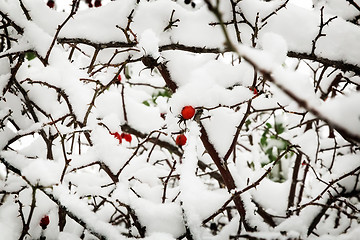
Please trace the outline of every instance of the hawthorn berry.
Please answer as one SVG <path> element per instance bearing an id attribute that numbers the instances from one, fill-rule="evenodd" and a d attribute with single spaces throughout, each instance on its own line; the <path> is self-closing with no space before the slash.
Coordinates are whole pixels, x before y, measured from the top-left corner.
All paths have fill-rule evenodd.
<path id="1" fill-rule="evenodd" d="M 166 116 L 166 113 L 160 113 L 160 117 L 165 120 Z"/>
<path id="2" fill-rule="evenodd" d="M 181 112 L 182 118 L 186 120 L 190 119 L 194 116 L 195 112 L 195 109 L 191 106 L 187 106 L 183 107 L 183 108 Z"/>
<path id="3" fill-rule="evenodd" d="M 117 76 L 117 79 L 120 83 L 122 79 L 120 74 Z"/>
<path id="4" fill-rule="evenodd" d="M 39 223 L 42 228 L 43 229 L 45 230 L 50 222 L 49 217 L 50 216 L 45 215 L 42 219 L 41 217 L 40 223 Z"/>
<path id="5" fill-rule="evenodd" d="M 114 138 L 118 139 L 120 145 L 122 142 L 122 137 L 118 132 L 112 133 L 110 131 L 110 134 L 114 136 Z"/>
<path id="6" fill-rule="evenodd" d="M 255 86 L 253 91 L 254 95 L 258 95 L 258 91 L 256 87 Z"/>
<path id="7" fill-rule="evenodd" d="M 131 134 L 123 133 L 122 132 L 121 137 L 122 139 L 126 139 L 124 140 L 130 143 L 132 141 L 132 137 Z"/>
<path id="8" fill-rule="evenodd" d="M 92 8 L 93 6 L 92 2 L 90 1 L 92 0 L 86 0 L 85 2 L 87 3 L 89 8 Z"/>
<path id="9" fill-rule="evenodd" d="M 187 140 L 186 136 L 183 134 L 181 134 L 177 136 L 176 139 L 176 145 L 181 146 L 185 145 Z"/>
<path id="10" fill-rule="evenodd" d="M 101 1 L 102 0 L 95 0 L 94 5 L 96 7 L 101 7 L 102 6 Z"/>
<path id="11" fill-rule="evenodd" d="M 47 5 L 49 8 L 54 8 L 55 4 L 56 3 L 52 0 L 48 0 Z"/>

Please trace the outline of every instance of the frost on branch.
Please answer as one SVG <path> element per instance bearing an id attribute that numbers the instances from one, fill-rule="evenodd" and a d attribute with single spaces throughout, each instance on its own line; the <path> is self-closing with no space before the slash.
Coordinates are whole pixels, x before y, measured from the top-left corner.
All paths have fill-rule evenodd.
<path id="1" fill-rule="evenodd" d="M 302 1 L 286 0 L 264 1 L 160 0 L 84 1 L 0 0 L 0 231 L 4 239 L 215 239 L 356 239 L 359 234 L 360 116 L 359 101 L 360 79 L 359 24 L 360 8 L 358 1 L 314 1 L 314 6 L 297 6 Z"/>

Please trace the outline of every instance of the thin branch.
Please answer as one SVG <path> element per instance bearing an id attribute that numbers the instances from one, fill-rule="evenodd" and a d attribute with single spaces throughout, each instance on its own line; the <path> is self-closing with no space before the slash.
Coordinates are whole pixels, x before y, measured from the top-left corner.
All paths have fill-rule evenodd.
<path id="1" fill-rule="evenodd" d="M 288 199 L 288 204 L 287 208 L 288 210 L 292 207 L 294 206 L 294 202 L 295 196 L 296 188 L 298 181 L 298 177 L 299 169 L 301 162 L 302 157 L 302 153 L 298 153 L 296 157 L 293 169 L 292 178 L 289 194 Z"/>
<path id="2" fill-rule="evenodd" d="M 288 5 L 289 0 L 285 0 L 287 1 L 281 5 L 276 9 L 270 13 L 270 14 L 263 18 L 262 18 L 261 22 L 265 22 L 271 17 L 274 15 L 276 15 L 282 8 L 286 8 L 287 3 Z"/>
<path id="3" fill-rule="evenodd" d="M 117 42 L 113 41 L 104 43 L 96 43 L 91 41 L 87 39 L 79 38 L 59 38 L 58 41 L 59 43 L 64 44 L 83 44 L 91 46 L 97 49 L 116 48 L 129 48 L 134 47 L 138 44 L 135 42 L 129 42 L 131 43 L 123 42 Z"/>
<path id="4" fill-rule="evenodd" d="M 59 199 L 54 196 L 53 194 L 48 192 L 45 188 L 38 186 L 37 189 L 38 189 L 44 193 L 47 197 L 60 207 L 64 207 L 66 210 L 67 215 L 76 222 L 83 227 L 88 230 L 88 231 L 99 239 L 108 239 L 103 234 L 96 232 L 93 228 L 89 226 L 85 218 L 84 220 L 79 217 L 75 214 L 69 210 L 61 203 Z M 0 162 L 4 164 L 7 168 L 8 169 L 13 172 L 24 180 L 27 184 L 33 188 L 35 188 L 35 186 L 24 176 L 22 174 L 20 170 L 12 165 L 4 159 L 5 158 L 0 157 Z"/>
<path id="5" fill-rule="evenodd" d="M 241 40 L 240 31 L 238 25 L 236 14 L 236 7 L 237 3 L 233 0 L 230 0 L 230 1 L 232 8 L 232 13 L 233 21 L 232 21 L 234 25 L 235 32 L 237 39 L 237 40 L 240 44 L 242 42 Z M 224 22 L 223 24 L 225 24 Z"/>
<path id="6" fill-rule="evenodd" d="M 324 21 L 324 13 L 323 15 L 324 5 L 320 10 L 320 23 L 319 30 L 318 34 L 312 42 L 312 47 L 311 54 L 313 55 L 315 54 L 316 44 L 319 39 L 320 38 L 325 36 L 327 35 L 323 33 L 323 28 L 327 25 L 333 20 L 337 18 L 337 16 L 335 16 L 329 19 L 325 22 Z"/>
<path id="7" fill-rule="evenodd" d="M 20 6 L 24 13 L 28 21 L 32 21 L 32 19 L 30 15 L 28 10 L 26 9 L 25 5 L 24 5 L 22 0 L 19 0 Z"/>
<path id="8" fill-rule="evenodd" d="M 173 27 L 177 27 L 179 26 L 175 24 L 178 22 L 180 22 L 180 20 L 178 19 L 173 20 L 173 16 L 175 12 L 174 8 L 172 11 L 168 25 L 165 27 L 163 31 L 165 32 L 166 31 L 172 28 Z"/>
<path id="9" fill-rule="evenodd" d="M 175 171 L 176 161 L 174 161 L 173 166 L 172 166 L 170 171 L 164 183 L 164 187 L 162 199 L 162 203 L 165 203 L 166 197 L 166 192 L 168 183 L 173 172 Z"/>
<path id="10" fill-rule="evenodd" d="M 357 3 L 356 4 L 354 0 L 347 0 L 345 1 L 350 2 L 348 3 L 355 7 L 358 11 L 360 11 L 360 7 Z"/>
<path id="11" fill-rule="evenodd" d="M 62 24 L 58 26 L 57 30 L 54 36 L 51 44 L 47 52 L 44 60 L 47 65 L 49 60 L 50 54 L 54 46 L 58 36 L 61 30 L 70 19 L 75 15 L 77 11 L 77 6 L 76 8 L 77 3 L 81 0 L 73 0 L 72 3 L 72 7 L 71 11 L 69 15 Z"/>

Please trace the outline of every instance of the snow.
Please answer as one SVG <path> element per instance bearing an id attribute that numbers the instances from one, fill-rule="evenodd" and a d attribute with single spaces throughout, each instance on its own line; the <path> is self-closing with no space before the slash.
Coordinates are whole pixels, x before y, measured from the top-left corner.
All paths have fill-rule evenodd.
<path id="1" fill-rule="evenodd" d="M 155 240 L 159 239 L 166 240 L 172 240 L 176 239 L 172 237 L 171 234 L 156 232 L 154 233 L 151 234 L 151 235 L 144 238 L 146 240 Z"/>
<path id="2" fill-rule="evenodd" d="M 260 185 L 255 188 L 257 189 L 253 191 L 253 195 L 256 200 L 261 204 L 268 213 L 276 215 L 282 215 L 286 213 L 287 207 L 287 198 L 283 198 L 289 193 L 290 182 L 288 181 L 284 183 L 280 183 L 274 182 L 269 179 L 265 178 Z"/>
<path id="3" fill-rule="evenodd" d="M 183 234 L 185 231 L 183 224 L 181 209 L 179 205 L 174 203 L 164 203 L 166 204 L 159 203 L 155 203 L 151 201 L 135 197 L 131 200 L 132 204 L 131 204 L 135 211 L 138 215 L 140 222 L 146 226 L 147 234 L 149 237 L 157 233 L 169 234 L 168 239 L 171 235 L 174 238 L 176 238 Z M 154 221 L 154 216 L 156 216 L 156 221 Z"/>
<path id="4" fill-rule="evenodd" d="M 126 105 L 128 121 L 131 122 L 131 126 L 137 129 L 142 132 L 147 133 L 154 129 L 161 129 L 162 125 L 163 122 L 158 109 L 156 108 L 148 107 L 145 105 L 141 103 L 137 102 L 132 99 L 128 99 L 126 103 Z M 144 119 L 152 119 L 152 121 L 148 121 L 146 125 L 142 123 Z"/>
<path id="5" fill-rule="evenodd" d="M 0 75 L 0 91 L 2 92 L 6 86 L 6 84 L 7 84 L 10 77 L 10 74 L 2 74 L 4 75 Z M 3 61 L 4 59 L 0 62 L 4 63 L 0 65 L 6 65 L 6 60 L 5 62 Z M 4 69 L 4 72 L 7 72 L 8 70 L 9 69 Z"/>
<path id="6" fill-rule="evenodd" d="M 34 23 L 29 21 L 25 23 L 24 30 L 25 28 L 24 36 L 29 42 L 33 43 L 32 48 L 37 52 L 43 57 L 45 58 L 47 52 L 50 47 L 52 41 L 52 37 L 48 34 L 41 28 Z"/>
<path id="7" fill-rule="evenodd" d="M 299 74 L 294 72 L 285 70 L 281 67 L 278 67 L 273 71 L 272 76 L 274 78 L 277 84 L 290 91 L 298 97 L 307 102 L 307 104 L 311 105 L 316 106 L 320 104 L 320 101 L 312 89 L 312 86 L 310 81 L 306 76 L 306 75 Z"/>
<path id="8" fill-rule="evenodd" d="M 288 45 L 289 51 L 302 52 L 311 52 L 312 42 L 313 38 L 318 34 L 320 20 L 319 11 L 311 11 L 292 5 L 288 5 L 285 11 L 279 11 L 275 17 L 268 20 L 268 24 L 264 27 L 264 31 L 276 33 L 283 37 L 286 41 Z M 352 24 L 346 22 L 340 18 L 337 18 L 324 27 L 325 37 L 321 37 L 318 42 L 316 52 L 320 57 L 329 58 L 335 60 L 343 60 L 346 62 L 354 64 L 359 64 L 360 51 L 350 51 L 347 49 L 358 49 L 359 46 L 358 41 L 353 41 L 360 38 L 360 31 L 358 27 Z M 332 15 L 324 14 L 324 22 L 334 16 Z M 344 37 L 344 32 L 349 30 L 353 33 Z"/>
<path id="9" fill-rule="evenodd" d="M 59 234 L 57 239 L 59 240 L 63 239 L 74 240 L 78 240 L 80 239 L 77 235 L 66 232 L 60 232 L 60 234 Z"/>
<path id="10" fill-rule="evenodd" d="M 234 136 L 237 128 L 236 127 L 240 122 L 242 117 L 244 116 L 244 112 L 236 113 L 229 109 L 224 108 L 221 108 L 210 111 L 208 115 L 210 118 L 202 121 L 203 124 L 208 133 L 209 138 L 210 142 L 214 144 L 215 148 L 221 157 L 225 156 L 232 142 L 232 136 Z M 214 127 L 219 126 L 221 127 Z"/>
<path id="11" fill-rule="evenodd" d="M 60 186 L 56 186 L 58 187 L 54 187 L 52 192 L 55 197 L 70 211 L 76 214 L 76 216 L 86 223 L 90 229 L 95 231 L 105 236 L 109 239 L 126 239 L 111 225 L 103 221 L 99 220 L 93 212 L 88 209 L 86 204 L 75 196 L 68 194 L 68 190 Z"/>
<path id="12" fill-rule="evenodd" d="M 139 44 L 139 48 L 143 49 L 145 55 L 149 55 L 156 59 L 157 58 L 159 54 L 158 50 L 159 46 L 159 39 L 155 33 L 152 29 L 148 29 L 141 33 Z"/>
<path id="13" fill-rule="evenodd" d="M 276 34 L 269 32 L 265 32 L 262 37 L 260 35 L 259 39 L 262 49 L 268 52 L 273 55 L 274 60 L 273 61 L 278 64 L 283 64 L 285 60 L 287 53 L 287 44 L 284 38 L 277 34 Z"/>
<path id="14" fill-rule="evenodd" d="M 357 9 L 346 1 L 334 1 L 314 0 L 314 5 L 316 9 L 319 9 L 324 6 L 324 11 L 332 15 L 337 15 L 343 18 L 343 19 L 352 20 L 358 13 Z"/>
<path id="15" fill-rule="evenodd" d="M 343 125 L 348 131 L 360 136 L 360 120 L 359 118 L 360 112 L 357 107 L 357 104 L 360 100 L 360 94 L 356 93 L 350 96 L 346 96 L 340 97 L 335 100 L 330 99 L 321 105 L 320 112 L 326 116 L 331 116 L 332 121 L 339 125 Z M 349 112 L 348 109 L 355 109 Z M 346 106 L 346 108 L 343 107 Z"/>
<path id="16" fill-rule="evenodd" d="M 19 236 L 20 231 L 21 233 L 21 222 L 20 218 L 16 217 L 18 214 L 18 206 L 12 201 L 7 201 L 4 205 L 0 206 L 1 211 L 0 212 L 0 229 L 2 236 L 3 237 L 7 239 L 17 239 Z"/>
<path id="17" fill-rule="evenodd" d="M 63 163 L 58 162 L 39 159 L 35 159 L 24 168 L 22 170 L 22 174 L 29 180 L 34 183 L 38 182 L 40 184 L 44 186 L 49 186 L 55 184 L 59 181 L 61 174 L 61 168 L 63 167 Z"/>
<path id="18" fill-rule="evenodd" d="M 64 26 L 59 35 L 60 38 L 74 38 L 87 39 L 97 43 L 101 43 L 113 41 L 125 41 L 125 36 L 121 30 L 115 26 L 126 26 L 127 22 L 127 18 L 132 10 L 131 7 L 134 4 L 135 0 L 127 0 L 119 2 L 110 2 L 105 6 L 100 8 L 92 9 L 88 9 L 77 13 L 74 18 L 69 20 L 69 23 Z"/>
<path id="19" fill-rule="evenodd" d="M 358 174 L 344 177 L 359 166 L 359 148 L 338 129 L 360 137 L 358 72 L 345 72 L 332 66 L 327 69 L 317 63 L 287 58 L 288 53 L 311 54 L 313 41 L 319 32 L 320 10 L 324 5 L 324 21 L 338 16 L 323 28 L 324 35 L 317 40 L 314 54 L 319 57 L 359 66 L 359 26 L 351 22 L 359 12 L 345 1 L 313 1 L 292 0 L 265 21 L 266 17 L 286 1 L 242 0 L 235 6 L 241 41 L 236 39 L 231 2 L 219 1 L 219 8 L 231 40 L 236 48 L 236 52 L 195 53 L 199 48 L 225 50 L 225 38 L 216 18 L 203 1 L 194 1 L 196 8 L 182 1 L 155 0 L 149 1 L 103 1 L 103 7 L 89 9 L 82 0 L 79 10 L 60 31 L 58 38 L 73 39 L 71 44 L 59 44 L 56 40 L 46 64 L 37 58 L 20 61 L 16 54 L 9 58 L 4 55 L 35 51 L 42 57 L 46 56 L 58 27 L 68 17 L 71 1 L 56 1 L 56 9 L 49 9 L 43 0 L 22 0 L 33 21 L 28 21 L 18 1 L 0 0 L 0 11 L 25 31 L 21 35 L 3 19 L 0 33 L 3 40 L 10 36 L 11 48 L 5 40 L 0 59 L 0 231 L 6 239 L 18 239 L 22 229 L 19 211 L 27 219 L 32 199 L 32 189 L 36 188 L 36 204 L 28 233 L 37 240 L 42 233 L 49 239 L 75 239 L 94 239 L 93 233 L 101 234 L 107 239 L 134 239 L 139 237 L 133 218 L 129 216 L 130 209 L 146 229 L 144 240 L 173 240 L 182 237 L 188 227 L 194 239 L 227 239 L 238 234 L 240 217 L 232 202 L 220 213 L 204 225 L 204 220 L 221 208 L 231 195 L 222 181 L 217 168 L 200 139 L 200 131 L 203 127 L 221 160 L 229 150 L 238 126 L 245 117 L 235 148 L 226 163 L 237 187 L 230 192 L 240 191 L 258 180 L 272 164 L 267 150 L 272 149 L 274 156 L 283 153 L 284 142 L 291 144 L 290 153 L 280 161 L 284 180 L 268 175 L 255 187 L 241 194 L 245 207 L 247 221 L 259 231 L 253 237 L 269 239 L 356 239 L 359 233 L 359 223 L 341 212 L 338 227 L 334 228 L 339 209 L 358 218 L 352 210 L 359 207 L 359 200 L 345 195 L 333 204 L 320 220 L 313 234 L 307 236 L 308 228 L 321 209 L 321 205 L 303 205 L 308 203 L 325 204 L 329 198 L 345 191 L 349 195 L 360 189 Z M 300 164 L 294 201 L 301 209 L 299 215 L 287 216 L 288 200 L 295 157 L 300 151 L 308 167 Z M 165 92 L 166 83 L 157 69 L 146 69 L 140 58 L 150 55 L 166 66 L 172 79 L 178 87 L 174 93 Z M 200 119 L 181 120 L 180 112 L 186 104 L 203 111 Z M 68 214 L 64 232 L 59 232 L 58 203 L 65 207 Z M 131 142 L 114 138 L 113 133 L 123 133 L 125 123 L 133 129 Z M 254 201 L 270 214 L 277 226 L 272 227 L 261 218 Z M 52 222 L 46 230 L 41 230 L 39 220 L 47 214 Z M 188 142 L 182 147 L 176 146 L 175 139 L 179 133 L 185 134 Z M 187 45 L 188 50 L 163 50 L 163 45 Z M 330 87 L 336 88 L 337 94 L 330 93 L 326 101 L 320 98 Z M 302 200 L 298 197 L 304 174 L 306 178 Z M 104 47 L 108 44 L 128 43 L 130 47 Z M 338 74 L 343 76 L 338 86 L 331 85 Z M 109 84 L 119 72 L 123 81 Z M 85 229 L 69 216 L 74 216 L 87 225 Z M 284 126 L 284 132 L 278 134 L 275 123 Z M 91 42 L 100 48 L 77 42 L 84 40 Z M 330 135 L 328 124 L 334 128 L 334 139 Z M 271 82 L 264 76 L 258 70 L 269 74 Z M 54 159 L 47 159 L 48 147 Z M 13 137 L 21 137 L 7 147 Z M 70 162 L 66 169 L 64 154 Z M 216 224 L 217 230 L 210 229 L 210 224 Z M 330 182 L 345 177 L 329 187 Z M 249 115 L 244 116 L 250 102 Z M 260 144 L 266 139 L 267 148 Z M 273 171 L 281 170 L 278 163 Z M 320 199 L 314 199 L 325 190 Z M 257 94 L 252 88 L 256 84 Z"/>
<path id="20" fill-rule="evenodd" d="M 313 1 L 311 0 L 290 0 L 290 3 L 294 5 L 296 5 L 303 8 L 310 9 L 308 10 L 312 9 L 312 7 Z"/>

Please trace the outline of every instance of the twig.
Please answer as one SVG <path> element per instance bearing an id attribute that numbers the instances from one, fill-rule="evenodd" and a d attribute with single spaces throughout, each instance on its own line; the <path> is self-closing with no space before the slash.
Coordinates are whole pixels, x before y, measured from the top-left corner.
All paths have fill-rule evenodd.
<path id="1" fill-rule="evenodd" d="M 219 170 L 222 177 L 227 188 L 229 192 L 236 189 L 236 186 L 233 178 L 229 170 L 226 165 L 220 158 L 217 152 L 214 147 L 209 141 L 207 133 L 204 127 L 202 125 L 201 128 L 201 135 L 200 137 L 206 150 L 213 160 Z M 246 219 L 246 213 L 245 209 L 244 204 L 240 196 L 241 195 L 236 194 L 235 196 L 234 194 L 231 200 L 234 201 L 236 207 L 240 215 L 241 222 L 244 226 L 246 231 L 254 231 L 254 228 L 249 225 Z"/>
<path id="2" fill-rule="evenodd" d="M 101 49 L 96 48 L 95 50 L 89 66 L 88 69 L 87 73 L 90 74 L 92 71 L 94 67 L 94 63 L 95 63 L 97 57 L 100 50 Z"/>
<path id="3" fill-rule="evenodd" d="M 237 37 L 237 41 L 240 43 L 242 42 L 241 40 L 240 31 L 238 25 L 236 14 L 236 6 L 237 4 L 234 0 L 230 0 L 232 8 L 232 15 L 233 19 L 232 21 L 234 25 L 236 37 Z M 223 24 L 225 24 L 224 22 Z"/>
<path id="4" fill-rule="evenodd" d="M 319 32 L 318 34 L 312 42 L 313 43 L 312 46 L 311 54 L 313 55 L 315 54 L 316 44 L 319 38 L 322 37 L 326 36 L 327 35 L 323 33 L 323 28 L 327 25 L 333 20 L 337 18 L 337 16 L 335 16 L 329 19 L 325 22 L 324 23 L 324 18 L 323 14 L 324 6 L 322 6 L 322 8 L 320 10 L 320 21 Z"/>
<path id="5" fill-rule="evenodd" d="M 180 22 L 180 20 L 178 19 L 173 20 L 173 16 L 175 12 L 174 8 L 172 11 L 168 25 L 165 27 L 163 31 L 165 32 L 166 31 L 172 28 L 173 27 L 177 27 L 179 26 L 175 24 L 178 22 Z"/>
<path id="6" fill-rule="evenodd" d="M 299 169 L 301 162 L 302 157 L 302 153 L 301 152 L 297 154 L 294 165 L 293 169 L 292 178 L 289 194 L 288 199 L 288 204 L 287 208 L 288 210 L 292 207 L 294 206 L 294 202 L 296 189 L 296 186 L 298 182 L 298 177 Z"/>
<path id="7" fill-rule="evenodd" d="M 186 216 L 184 208 L 182 207 L 183 203 L 181 201 L 180 204 L 182 212 L 182 216 L 184 223 L 185 227 L 185 231 L 186 231 L 184 235 L 181 236 L 177 239 L 183 239 L 181 238 L 185 237 L 189 240 L 194 240 L 193 235 L 191 232 L 191 230 L 188 223 L 187 216 Z"/>
<path id="8" fill-rule="evenodd" d="M 349 4 L 350 4 L 355 7 L 358 11 L 360 11 L 360 7 L 357 3 L 356 4 L 354 0 L 345 0 L 349 2 Z"/>
<path id="9" fill-rule="evenodd" d="M 353 170 L 345 174 L 344 174 L 336 179 L 335 180 L 331 180 L 329 183 L 325 182 L 323 182 L 327 185 L 323 190 L 323 191 L 310 201 L 307 203 L 306 203 L 295 209 L 293 210 L 296 211 L 300 210 L 314 203 L 318 200 L 322 198 L 323 195 L 327 192 L 328 192 L 329 188 L 334 188 L 335 192 L 337 190 L 332 186 L 336 183 L 337 183 L 343 179 L 350 176 L 355 174 L 356 172 L 360 170 L 360 166 Z M 339 193 L 338 193 L 339 195 L 341 194 Z"/>
<path id="10" fill-rule="evenodd" d="M 172 44 L 164 45 L 159 47 L 159 51 L 162 52 L 162 51 L 175 50 L 179 50 L 191 52 L 196 53 L 211 53 L 218 54 L 223 52 L 221 49 L 217 48 L 209 48 L 203 47 L 189 46 L 182 44 L 178 43 L 174 43 Z"/>
<path id="11" fill-rule="evenodd" d="M 116 200 L 119 205 L 125 207 L 133 220 L 134 224 L 139 233 L 141 238 L 144 238 L 146 233 L 146 227 L 141 224 L 134 210 L 128 205 L 123 203 L 118 200 Z"/>
<path id="12" fill-rule="evenodd" d="M 287 1 L 281 5 L 276 9 L 270 13 L 270 14 L 263 18 L 262 18 L 261 22 L 263 22 L 263 23 L 267 21 L 270 17 L 277 14 L 282 8 L 286 8 L 287 3 L 288 5 L 289 0 L 285 0 Z"/>
<path id="13" fill-rule="evenodd" d="M 168 175 L 164 183 L 164 187 L 162 199 L 162 203 L 165 203 L 166 198 L 166 194 L 167 186 L 171 176 L 175 169 L 176 163 L 176 161 L 174 161 L 173 166 L 172 166 Z"/>
<path id="14" fill-rule="evenodd" d="M 246 111 L 241 121 L 237 127 L 237 129 L 232 142 L 227 152 L 224 157 L 224 161 L 227 161 L 236 145 L 238 137 L 240 133 L 242 126 L 245 124 L 246 120 L 250 114 L 252 100 L 251 98 L 248 102 Z"/>
<path id="15" fill-rule="evenodd" d="M 121 86 L 121 90 L 122 106 L 124 118 L 125 123 L 128 123 L 127 113 L 125 103 L 125 95 L 124 97 L 125 93 L 124 95 L 125 87 L 123 83 Z"/>
<path id="16" fill-rule="evenodd" d="M 72 3 L 72 7 L 71 11 L 69 15 L 62 24 L 58 26 L 57 30 L 54 36 L 51 44 L 46 54 L 44 61 L 46 64 L 47 66 L 50 55 L 50 54 L 54 46 L 58 36 L 61 30 L 65 25 L 76 13 L 77 8 L 76 7 L 77 3 L 81 0 L 73 0 Z"/>
<path id="17" fill-rule="evenodd" d="M 28 10 L 26 8 L 22 1 L 23 0 L 19 0 L 20 6 L 24 13 L 28 21 L 32 21 L 32 19 L 30 15 Z"/>
<path id="18" fill-rule="evenodd" d="M 277 157 L 277 158 L 272 164 L 265 172 L 263 175 L 250 185 L 239 191 L 236 191 L 217 211 L 210 216 L 204 220 L 203 219 L 203 224 L 205 224 L 219 214 L 225 210 L 228 205 L 235 197 L 240 195 L 253 188 L 256 188 L 264 178 L 268 175 L 279 160 L 286 154 L 290 151 L 290 145 L 287 150 L 286 150 L 281 154 Z"/>
<path id="19" fill-rule="evenodd" d="M 60 38 L 59 37 L 58 42 L 62 44 L 66 43 L 67 44 L 85 44 L 93 47 L 100 50 L 108 48 L 130 48 L 135 47 L 137 43 L 135 42 L 129 42 L 131 43 L 124 42 L 120 42 L 112 41 L 104 43 L 96 43 L 91 41 L 87 39 L 81 38 Z"/>

